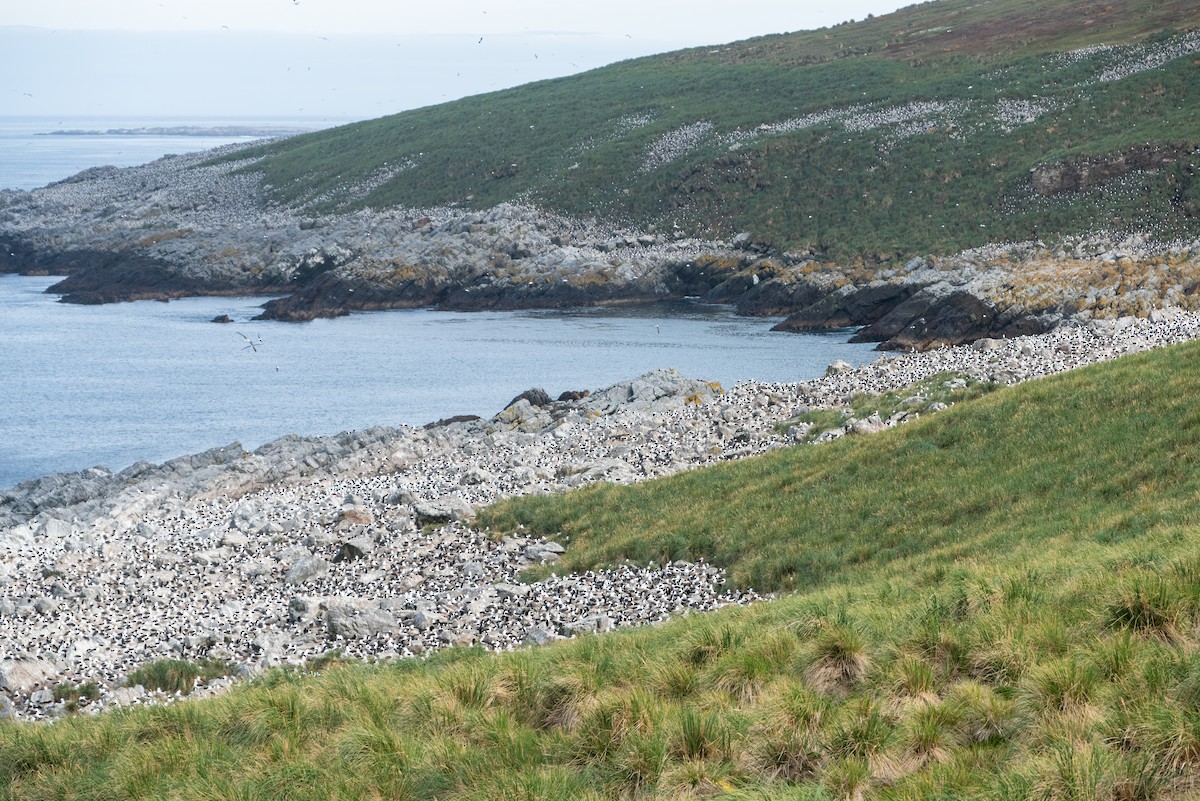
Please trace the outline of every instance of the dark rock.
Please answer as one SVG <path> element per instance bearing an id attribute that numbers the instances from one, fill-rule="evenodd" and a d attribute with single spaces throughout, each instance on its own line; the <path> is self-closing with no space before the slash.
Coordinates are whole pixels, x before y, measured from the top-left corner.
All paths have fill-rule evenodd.
<path id="1" fill-rule="evenodd" d="M 1060 193 L 1085 191 L 1099 185 L 1132 172 L 1158 169 L 1176 162 L 1197 152 L 1193 146 L 1164 146 L 1142 145 L 1097 158 L 1062 162 L 1034 167 L 1030 172 L 1030 181 L 1035 191 L 1044 196 L 1052 196 Z"/>
<path id="2" fill-rule="evenodd" d="M 857 326 L 870 326 L 877 323 L 906 301 L 920 289 L 918 285 L 874 282 L 860 287 L 848 287 L 825 295 L 815 302 L 791 315 L 772 329 L 779 331 L 802 331 L 843 328 Z M 869 338 L 864 341 L 876 341 Z"/>
<path id="3" fill-rule="evenodd" d="M 457 423 L 476 421 L 482 419 L 479 415 L 458 415 L 442 419 L 427 424 L 422 427 L 427 430 L 446 426 Z"/>
<path id="4" fill-rule="evenodd" d="M 754 284 L 752 275 L 744 274 L 730 279 L 715 288 L 702 299 L 708 302 L 721 302 L 735 304 L 738 314 L 752 316 L 773 316 L 786 315 L 814 304 L 830 291 L 808 280 L 783 281 L 773 278 Z"/>
<path id="5" fill-rule="evenodd" d="M 919 292 L 894 308 L 874 324 L 859 331 L 852 340 L 860 342 L 879 341 L 882 349 L 909 350 L 925 350 L 942 346 L 970 343 L 983 337 L 1009 338 L 1034 333 L 1043 333 L 1050 328 L 1048 320 L 1028 314 L 1011 315 L 1003 313 L 994 306 L 965 291 L 959 290 L 948 293 L 929 288 Z"/>
<path id="6" fill-rule="evenodd" d="M 230 316 L 226 314 L 222 314 L 215 317 L 210 322 L 225 324 L 234 322 Z"/>
<path id="7" fill-rule="evenodd" d="M 370 284 L 326 270 L 305 279 L 307 283 L 299 290 L 290 295 L 269 301 L 262 306 L 264 311 L 254 319 L 288 321 L 310 321 L 314 319 L 344 316 L 351 311 L 367 311 L 435 305 L 444 293 L 429 280 L 408 282 L 397 286 Z"/>
<path id="8" fill-rule="evenodd" d="M 580 391 L 566 391 L 560 394 L 556 401 L 563 402 L 582 400 L 590 395 L 590 390 L 582 390 Z"/>
<path id="9" fill-rule="evenodd" d="M 69 273 L 68 277 L 47 289 L 47 293 L 60 295 L 63 302 L 87 305 L 136 300 L 169 300 L 188 296 L 287 291 L 284 287 L 268 283 L 251 285 L 215 274 L 185 274 L 168 262 L 147 255 L 84 249 L 57 252 L 50 256 L 51 272 L 58 274 Z"/>
<path id="10" fill-rule="evenodd" d="M 504 408 L 508 408 L 522 400 L 528 401 L 531 406 L 540 407 L 549 405 L 553 402 L 549 395 L 542 388 L 531 388 L 514 397 Z"/>
<path id="11" fill-rule="evenodd" d="M 340 563 L 346 561 L 354 561 L 362 558 L 374 550 L 374 542 L 369 536 L 360 536 L 343 543 L 339 547 L 337 553 L 333 559 L 333 563 Z"/>

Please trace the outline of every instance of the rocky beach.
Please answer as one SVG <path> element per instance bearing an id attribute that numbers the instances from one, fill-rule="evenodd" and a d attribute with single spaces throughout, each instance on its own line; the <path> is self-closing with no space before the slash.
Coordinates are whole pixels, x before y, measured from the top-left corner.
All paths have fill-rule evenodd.
<path id="1" fill-rule="evenodd" d="M 94 682 L 101 692 L 87 710 L 170 700 L 126 681 L 131 670 L 160 658 L 217 659 L 234 667 L 234 677 L 212 680 L 196 692 L 212 692 L 273 665 L 303 665 L 333 650 L 362 659 L 415 657 L 441 647 L 476 644 L 497 651 L 756 600 L 754 591 L 727 591 L 720 569 L 708 564 L 622 565 L 522 584 L 523 569 L 556 561 L 571 543 L 530 539 L 519 532 L 490 532 L 473 527 L 474 510 L 507 495 L 563 491 L 595 481 L 635 482 L 786 446 L 879 432 L 918 416 L 910 411 L 851 417 L 820 433 L 794 419 L 813 408 L 844 409 L 855 395 L 901 389 L 945 372 L 963 380 L 1012 384 L 1188 339 L 1200 335 L 1200 315 L 1169 308 L 1143 317 L 1064 324 L 1047 333 L 884 357 L 859 369 L 833 364 L 825 377 L 799 384 L 742 383 L 728 389 L 663 370 L 592 392 L 569 391 L 554 399 L 540 389 L 527 391 L 490 419 L 446 419 L 422 428 L 381 428 L 319 438 L 285 437 L 249 453 L 236 443 L 158 465 L 141 463 L 115 474 L 101 468 L 37 479 L 0 493 L 0 705 L 4 716 L 35 719 L 62 716 L 68 708 L 54 688 Z M 921 397 L 901 404 L 917 409 Z"/>

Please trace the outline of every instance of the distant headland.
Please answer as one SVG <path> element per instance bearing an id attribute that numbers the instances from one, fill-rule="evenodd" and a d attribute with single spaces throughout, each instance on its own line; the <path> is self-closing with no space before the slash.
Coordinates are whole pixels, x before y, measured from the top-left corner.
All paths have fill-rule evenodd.
<path id="1" fill-rule="evenodd" d="M 292 135 L 311 132 L 311 128 L 277 126 L 251 126 L 243 125 L 197 126 L 188 125 L 182 126 L 141 127 L 137 128 L 112 128 L 104 130 L 87 130 L 79 129 L 57 130 L 36 135 L 70 136 L 98 135 L 113 136 L 222 136 L 272 137 Z"/>

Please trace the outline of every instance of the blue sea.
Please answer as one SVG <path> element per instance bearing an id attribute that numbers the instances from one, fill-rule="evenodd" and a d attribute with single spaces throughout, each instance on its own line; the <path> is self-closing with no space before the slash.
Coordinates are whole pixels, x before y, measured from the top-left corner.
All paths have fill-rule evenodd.
<path id="1" fill-rule="evenodd" d="M 253 321 L 266 297 L 196 298 L 165 303 L 149 301 L 97 306 L 64 305 L 46 291 L 58 278 L 0 276 L 0 488 L 46 474 L 101 465 L 116 471 L 142 459 L 156 462 L 236 441 L 249 449 L 288 433 L 318 435 L 382 425 L 419 424 L 458 414 L 491 416 L 523 390 L 539 386 L 554 396 L 566 390 L 595 389 L 663 366 L 729 386 L 740 380 L 795 381 L 815 377 L 837 358 L 859 365 L 878 357 L 871 345 L 849 344 L 850 331 L 804 334 L 770 332 L 777 319 L 737 317 L 727 308 L 680 302 L 619 309 L 465 313 L 412 310 L 365 313 L 307 323 Z M 0 156 L 0 185 L 26 174 L 36 187 L 91 166 L 118 163 L 131 145 L 130 137 L 95 137 L 84 157 L 72 151 L 75 137 L 40 137 L 64 148 L 25 165 L 11 154 Z M 150 160 L 193 144 L 190 137 L 169 137 L 169 150 L 142 150 L 136 158 Z M 218 314 L 232 317 L 234 324 L 211 323 Z M 102 127 L 133 127 L 127 118 Z"/>

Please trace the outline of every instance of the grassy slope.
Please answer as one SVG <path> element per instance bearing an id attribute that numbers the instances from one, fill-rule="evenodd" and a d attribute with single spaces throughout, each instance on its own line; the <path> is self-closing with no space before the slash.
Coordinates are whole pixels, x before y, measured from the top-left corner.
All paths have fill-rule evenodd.
<path id="1" fill-rule="evenodd" d="M 844 439 L 820 448 L 787 449 L 757 460 L 679 475 L 644 486 L 595 485 L 564 498 L 534 496 L 512 499 L 492 508 L 485 519 L 500 529 L 523 524 L 535 534 L 568 537 L 571 544 L 565 567 L 581 570 L 603 562 L 707 558 L 729 569 L 736 583 L 762 590 L 808 588 L 887 572 L 902 576 L 916 565 L 948 565 L 982 550 L 1003 553 L 1026 542 L 1110 543 L 1144 536 L 1151 531 L 1184 531 L 1200 523 L 1200 412 L 1188 401 L 1200 381 L 1194 359 L 1200 348 L 1191 346 L 1163 355 L 1133 359 L 990 395 L 965 407 L 922 419 L 897 436 Z"/>
<path id="2" fill-rule="evenodd" d="M 1200 181 L 1191 168 L 1128 179 L 1118 189 L 1077 198 L 1030 202 L 1027 173 L 1039 163 L 1111 153 L 1138 144 L 1195 144 L 1200 124 L 1200 83 L 1191 55 L 1121 80 L 1081 86 L 1122 54 L 1104 51 L 1069 65 L 1046 55 L 1099 43 L 1144 42 L 1162 31 L 1200 27 L 1200 10 L 1190 3 L 1123 0 L 1107 3 L 939 0 L 859 23 L 623 62 L 607 68 L 320 132 L 262 148 L 269 157 L 259 165 L 279 198 L 337 209 L 345 186 L 410 160 L 415 165 L 387 180 L 358 204 L 422 206 L 452 203 L 481 207 L 523 197 L 564 212 L 721 235 L 745 229 L 761 241 L 845 259 L 866 255 L 945 253 L 984 243 L 1139 225 L 1169 237 L 1200 233 Z M 904 137 L 897 122 L 854 133 L 836 121 L 758 138 L 733 151 L 719 137 L 815 112 L 864 104 L 883 110 L 916 101 L 964 102 L 952 118 L 931 117 Z M 648 172 L 638 171 L 648 150 L 658 138 L 701 120 L 715 126 L 696 149 Z M 993 116 L 1001 100 L 1033 100 L 1048 107 L 1036 121 L 1002 131 Z M 1194 191 L 1198 202 L 1186 213 L 1177 199 Z"/>
<path id="3" fill-rule="evenodd" d="M 586 798 L 627 796 L 822 799 L 829 798 L 1146 799 L 1186 797 L 1200 774 L 1200 658 L 1196 650 L 1200 581 L 1195 532 L 1200 513 L 1196 468 L 1200 416 L 1191 400 L 1200 381 L 1200 345 L 1187 345 L 1004 390 L 874 438 L 794 450 L 628 489 L 596 490 L 510 506 L 502 515 L 530 513 L 545 526 L 577 525 L 568 554 L 577 564 L 612 556 L 605 543 L 642 539 L 646 554 L 683 550 L 728 562 L 742 579 L 759 575 L 815 585 L 770 603 L 500 657 L 458 649 L 419 663 L 337 668 L 309 677 L 279 671 L 216 700 L 72 720 L 51 726 L 0 726 L 0 798 Z"/>

